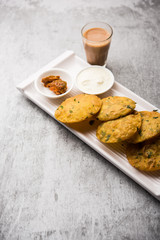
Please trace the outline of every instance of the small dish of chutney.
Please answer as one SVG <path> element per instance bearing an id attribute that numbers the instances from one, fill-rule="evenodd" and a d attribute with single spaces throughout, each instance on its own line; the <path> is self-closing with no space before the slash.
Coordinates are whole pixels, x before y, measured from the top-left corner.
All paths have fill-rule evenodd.
<path id="1" fill-rule="evenodd" d="M 59 98 L 64 96 L 70 92 L 73 86 L 73 82 L 72 77 L 69 72 L 63 69 L 59 68 L 54 68 L 44 72 L 34 81 L 35 87 L 38 92 L 46 97 L 51 98 Z"/>

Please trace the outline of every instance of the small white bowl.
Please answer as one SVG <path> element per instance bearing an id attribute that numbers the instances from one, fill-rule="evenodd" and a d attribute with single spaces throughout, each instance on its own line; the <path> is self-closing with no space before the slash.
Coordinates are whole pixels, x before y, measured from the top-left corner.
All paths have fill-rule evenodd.
<path id="1" fill-rule="evenodd" d="M 48 70 L 42 73 L 34 82 L 35 87 L 38 92 L 44 96 L 50 98 L 55 98 L 53 99 L 59 98 L 64 96 L 70 92 L 73 86 L 73 80 L 70 74 L 66 70 L 59 68 L 55 68 Z M 62 80 L 67 82 L 67 91 L 65 93 L 58 95 L 56 95 L 53 91 L 49 90 L 49 88 L 43 86 L 45 85 L 41 82 L 42 78 L 49 76 L 51 76 L 52 75 L 57 76 L 58 74 Z"/>
<path id="2" fill-rule="evenodd" d="M 112 72 L 108 69 L 104 67 L 95 65 L 93 66 L 87 67 L 81 70 L 78 74 L 76 78 L 76 85 L 78 89 L 84 93 L 88 94 L 92 94 L 97 95 L 104 93 L 110 89 L 111 89 L 114 83 L 114 76 Z"/>

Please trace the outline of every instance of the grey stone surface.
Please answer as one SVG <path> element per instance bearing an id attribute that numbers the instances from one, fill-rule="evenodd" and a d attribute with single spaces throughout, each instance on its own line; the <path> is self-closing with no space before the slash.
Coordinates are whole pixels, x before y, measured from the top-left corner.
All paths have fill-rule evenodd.
<path id="1" fill-rule="evenodd" d="M 19 83 L 67 49 L 75 51 L 80 57 L 85 58 L 81 41 L 80 29 L 86 22 L 96 20 L 106 21 L 113 26 L 114 34 L 108 61 L 108 66 L 113 72 L 117 81 L 121 83 L 139 95 L 158 107 L 160 106 L 159 92 L 160 88 L 160 0 L 137 0 L 133 1 L 119 0 L 101 0 L 97 1 L 81 0 L 77 1 L 27 0 L 23 1 L 17 0 L 0 0 L 0 107 L 1 111 L 0 116 L 0 227 L 0 240 L 44 240 L 48 239 L 61 240 L 91 240 L 116 240 L 120 239 L 127 240 L 131 239 L 136 240 L 160 240 L 160 203 L 142 188 L 64 128 L 18 92 L 15 87 Z"/>

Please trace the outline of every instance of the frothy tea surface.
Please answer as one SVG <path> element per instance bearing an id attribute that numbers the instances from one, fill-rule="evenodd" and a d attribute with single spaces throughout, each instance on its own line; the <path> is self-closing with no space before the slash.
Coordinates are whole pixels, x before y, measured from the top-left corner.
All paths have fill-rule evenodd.
<path id="1" fill-rule="evenodd" d="M 83 36 L 87 39 L 91 41 L 104 41 L 109 38 L 111 34 L 106 30 L 102 28 L 91 28 L 84 32 Z"/>

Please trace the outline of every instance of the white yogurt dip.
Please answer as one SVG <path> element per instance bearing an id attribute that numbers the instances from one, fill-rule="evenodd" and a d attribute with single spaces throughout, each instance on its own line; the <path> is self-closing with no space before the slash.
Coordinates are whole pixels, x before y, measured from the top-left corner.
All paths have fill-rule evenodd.
<path id="1" fill-rule="evenodd" d="M 77 76 L 76 80 L 77 86 L 82 92 L 89 94 L 100 94 L 105 92 L 110 89 L 113 85 L 114 81 L 114 77 L 112 73 L 109 69 L 99 66 L 92 66 L 82 70 Z"/>

